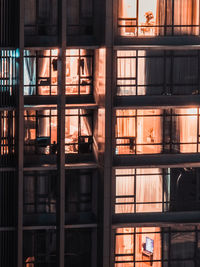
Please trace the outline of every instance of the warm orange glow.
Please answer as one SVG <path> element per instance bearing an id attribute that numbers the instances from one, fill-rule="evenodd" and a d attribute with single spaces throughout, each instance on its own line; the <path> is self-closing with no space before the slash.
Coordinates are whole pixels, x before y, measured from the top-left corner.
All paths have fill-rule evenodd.
<path id="1" fill-rule="evenodd" d="M 91 75 L 89 68 L 88 70 L 87 61 L 88 59 L 85 57 L 86 51 L 82 49 L 70 49 L 66 50 L 66 94 L 89 94 L 90 92 L 90 86 L 89 86 L 91 82 L 89 78 L 87 77 Z"/>
<path id="2" fill-rule="evenodd" d="M 197 124 L 198 116 L 197 118 L 198 110 L 197 108 L 191 108 L 187 109 L 179 109 L 177 113 L 183 115 L 181 116 L 179 121 L 180 125 L 180 143 L 186 143 L 180 145 L 180 152 L 185 153 L 189 153 L 198 151 L 197 150 L 197 144 L 196 146 L 197 140 Z M 195 143 L 193 144 L 186 144 L 188 143 Z M 195 116 L 190 116 L 193 115 Z"/>
<path id="3" fill-rule="evenodd" d="M 65 149 L 65 153 L 78 153 L 78 144 L 79 142 L 78 137 L 81 136 L 91 136 L 92 133 L 91 132 L 90 126 L 86 117 L 80 117 L 80 116 L 82 113 L 82 111 L 77 109 L 69 110 L 67 109 L 65 112 L 66 117 L 65 118 L 65 145 L 66 143 Z M 81 124 L 81 128 L 80 130 L 80 126 Z"/>
<path id="4" fill-rule="evenodd" d="M 120 2 L 121 8 L 120 18 L 131 18 L 134 20 L 125 20 L 120 23 L 120 25 L 124 25 L 128 27 L 121 28 L 121 35 L 128 35 L 132 36 L 141 35 L 155 35 L 155 28 L 148 27 L 155 25 L 156 10 L 157 0 L 141 0 L 139 1 L 138 14 L 138 26 L 140 26 L 138 34 L 137 32 L 137 28 L 135 27 L 129 27 L 129 26 L 134 25 L 132 26 L 136 25 L 137 15 L 137 3 L 136 1 L 128 0 L 122 0 L 122 2 Z"/>
<path id="5" fill-rule="evenodd" d="M 14 145 L 15 129 L 14 116 L 14 112 L 3 111 L 1 112 L 0 113 L 0 155 L 4 155 L 6 154 L 13 153 L 14 151 Z"/>
<path id="6" fill-rule="evenodd" d="M 116 130 L 116 154 L 149 154 L 162 153 L 162 149 L 169 151 L 169 146 L 171 142 L 171 149 L 176 153 L 192 153 L 199 152 L 198 143 L 199 132 L 198 128 L 199 112 L 197 108 L 175 109 L 172 114 L 166 113 L 166 116 L 160 109 L 150 110 L 137 110 L 137 115 L 135 114 L 136 110 L 118 110 L 116 113 L 117 117 Z M 172 122 L 168 121 L 171 116 Z M 165 118 L 164 124 L 163 123 L 163 118 Z M 163 140 L 163 134 L 164 136 L 164 143 Z"/>
<path id="7" fill-rule="evenodd" d="M 137 121 L 133 114 L 136 111 L 128 110 L 122 110 L 123 115 L 124 117 L 117 118 L 117 125 L 116 130 L 118 139 L 116 144 L 126 144 L 128 145 L 118 146 L 118 154 L 127 154 L 135 152 L 130 150 L 130 138 L 134 139 L 133 140 L 134 144 L 137 144 L 136 149 L 136 154 L 147 154 L 160 153 L 162 148 L 160 144 L 162 141 L 162 130 L 161 126 L 162 124 L 162 120 L 160 116 L 160 110 L 138 110 Z"/>
<path id="8" fill-rule="evenodd" d="M 127 169 L 123 170 L 123 172 L 120 176 L 116 176 L 116 202 L 124 204 L 115 204 L 115 213 L 122 213 L 145 212 L 162 212 L 162 179 L 161 170 L 153 168 L 150 169 L 137 169 L 137 175 L 135 180 L 134 177 L 134 169 Z M 133 191 L 136 187 L 136 192 Z M 136 204 L 136 211 L 135 206 L 134 201 Z M 136 185 L 134 184 L 136 181 Z"/>
<path id="9" fill-rule="evenodd" d="M 29 267 L 34 267 L 34 263 L 35 259 L 34 257 L 28 257 L 26 260 L 26 265 L 24 266 Z"/>
<path id="10" fill-rule="evenodd" d="M 40 113 L 38 115 L 35 110 L 26 110 L 24 111 L 25 125 L 25 133 L 24 137 L 25 147 L 25 152 L 27 153 L 46 154 L 53 153 L 52 150 L 52 146 L 57 143 L 57 110 L 46 110 L 36 111 Z M 46 138 L 48 144 L 45 145 L 41 145 L 41 146 L 37 143 L 40 138 Z M 53 152 L 56 153 L 56 151 Z"/>
<path id="11" fill-rule="evenodd" d="M 136 229 L 132 228 L 118 228 L 116 231 L 116 237 L 115 256 L 116 254 L 115 261 L 115 267 L 133 267 L 133 261 L 141 261 L 135 265 L 138 267 L 145 267 L 150 266 L 157 267 L 161 267 L 161 262 L 158 262 L 161 260 L 161 239 L 160 228 L 156 227 L 141 227 Z M 153 253 L 147 254 L 145 251 L 145 246 L 146 238 L 150 238 L 154 243 Z M 151 262 L 155 260 L 159 261 L 157 262 Z M 125 263 L 116 263 L 122 261 Z M 135 236 L 135 243 L 134 240 L 134 234 Z"/>
<path id="12" fill-rule="evenodd" d="M 54 60 L 57 60 L 58 50 L 59 49 L 56 49 L 52 50 L 44 50 L 44 52 L 43 57 L 39 58 L 39 71 L 38 76 L 43 79 L 39 80 L 38 94 L 41 95 L 49 95 L 50 93 L 50 84 L 51 86 L 51 93 L 52 95 L 56 95 L 57 93 L 57 70 L 54 70 L 53 65 L 54 64 L 52 64 Z M 50 67 L 51 69 L 51 79 L 49 82 L 48 80 L 50 76 Z M 50 54 L 51 56 L 51 63 L 50 60 Z M 46 84 L 44 84 L 44 80 Z"/>
<path id="13" fill-rule="evenodd" d="M 167 1 L 167 7 L 165 5 L 164 1 L 156 0 L 139 0 L 138 2 L 139 6 L 137 8 L 137 1 L 129 0 L 119 0 L 119 16 L 120 34 L 124 36 L 148 36 L 163 35 L 164 27 L 162 26 L 166 25 L 169 26 L 166 32 L 171 35 L 172 16 L 174 17 L 174 35 L 199 35 L 199 28 L 193 25 L 199 26 L 199 0 L 184 0 L 186 1 L 178 0 L 174 1 L 174 9 L 172 9 L 171 1 Z M 166 7 L 168 12 L 165 12 Z M 195 27 L 188 27 L 192 25 Z M 187 25 L 185 27 L 181 25 Z M 156 26 L 160 26 L 162 27 L 154 27 Z M 172 11 L 174 14 L 172 15 Z"/>

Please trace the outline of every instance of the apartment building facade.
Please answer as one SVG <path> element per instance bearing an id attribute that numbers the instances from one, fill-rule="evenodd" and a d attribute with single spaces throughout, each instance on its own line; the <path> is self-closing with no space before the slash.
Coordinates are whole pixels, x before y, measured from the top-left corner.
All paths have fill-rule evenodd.
<path id="1" fill-rule="evenodd" d="M 200 19 L 200 0 L 68 0 L 19 0 L 14 3 L 10 0 L 1 0 L 0 65 L 0 183 L 1 206 L 0 213 L 0 266 L 35 267 L 45 266 L 74 267 L 80 266 L 95 267 L 198 267 L 200 263 L 200 162 L 199 158 L 200 146 L 200 39 L 199 35 Z"/>

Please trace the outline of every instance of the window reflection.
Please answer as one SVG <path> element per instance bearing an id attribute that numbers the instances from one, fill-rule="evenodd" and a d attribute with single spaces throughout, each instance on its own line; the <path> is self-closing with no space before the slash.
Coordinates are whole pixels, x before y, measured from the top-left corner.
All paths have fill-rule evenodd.
<path id="1" fill-rule="evenodd" d="M 199 0 L 152 0 L 119 0 L 118 5 L 118 26 L 120 35 L 125 36 L 143 36 L 176 35 L 199 35 Z"/>
<path id="2" fill-rule="evenodd" d="M 117 110 L 116 113 L 116 154 L 147 154 L 170 153 L 195 153 L 199 152 L 199 109 L 195 108 L 191 108 L 187 109 L 169 109 L 161 110 L 157 109 L 151 110 Z"/>

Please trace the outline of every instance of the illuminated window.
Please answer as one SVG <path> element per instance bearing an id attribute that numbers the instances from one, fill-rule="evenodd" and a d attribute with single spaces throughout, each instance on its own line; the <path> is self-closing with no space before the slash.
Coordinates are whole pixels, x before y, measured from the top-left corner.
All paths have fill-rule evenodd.
<path id="1" fill-rule="evenodd" d="M 66 80 L 65 78 L 66 84 L 66 94 L 76 94 L 74 95 L 90 94 L 92 93 L 93 79 L 93 51 L 89 50 L 77 49 L 69 49 L 71 50 L 66 50 Z"/>
<path id="2" fill-rule="evenodd" d="M 87 110 L 77 109 L 66 109 L 65 114 L 65 153 L 80 153 L 82 154 L 87 153 L 91 153 L 92 151 L 93 136 L 92 119 L 92 115 L 91 111 Z"/>
<path id="3" fill-rule="evenodd" d="M 123 36 L 155 36 L 178 35 L 199 35 L 199 0 L 184 0 L 186 1 L 178 0 L 118 0 L 118 24 L 119 34 Z"/>
<path id="4" fill-rule="evenodd" d="M 166 228 L 152 227 L 123 228 L 117 228 L 115 234 L 115 267 L 128 267 L 137 266 L 135 267 L 148 266 L 158 267 L 165 266 L 177 266 L 175 267 L 189 266 L 194 267 L 196 262 L 198 259 L 198 253 L 199 247 L 195 245 L 199 243 L 199 231 L 198 227 L 178 225 L 178 227 L 174 227 L 176 226 Z"/>
<path id="5" fill-rule="evenodd" d="M 140 228 L 117 228 L 115 235 L 115 267 L 132 267 L 134 262 L 138 267 L 143 263 L 148 265 L 156 267 L 161 267 L 161 235 L 160 228 L 156 227 L 142 227 Z"/>
<path id="6" fill-rule="evenodd" d="M 0 111 L 0 154 L 1 156 L 6 155 L 13 155 L 15 152 L 15 113 L 12 111 Z"/>
<path id="7" fill-rule="evenodd" d="M 116 110 L 116 126 L 115 130 L 116 142 L 116 154 L 147 154 L 170 153 L 199 153 L 199 138 L 200 134 L 199 123 L 199 109 L 195 108 L 183 109 L 167 109 L 163 110 L 159 109 L 149 110 L 151 109 L 140 110 L 142 109 L 134 110 Z"/>
<path id="8" fill-rule="evenodd" d="M 57 83 L 58 85 L 57 76 L 57 62 L 58 50 L 56 49 L 54 50 L 45 50 L 41 51 L 25 50 L 24 53 L 24 95 L 57 95 Z"/>
<path id="9" fill-rule="evenodd" d="M 0 106 L 9 106 L 14 104 L 14 99 L 12 98 L 16 93 L 15 89 L 16 81 L 16 51 L 12 50 L 1 50 L 0 53 Z"/>
<path id="10" fill-rule="evenodd" d="M 199 62 L 199 51 L 195 50 L 190 51 L 186 50 L 178 51 L 148 50 L 133 50 L 131 51 L 128 50 L 124 51 L 117 51 L 117 79 L 116 83 L 117 87 L 117 95 L 121 96 L 126 95 L 194 95 L 199 94 L 198 74 Z"/>
<path id="11" fill-rule="evenodd" d="M 134 213 L 155 212 L 178 211 L 183 211 L 200 210 L 200 198 L 199 175 L 199 168 L 173 168 L 169 169 L 147 168 L 139 169 L 116 169 L 115 174 L 115 213 Z"/>
<path id="12" fill-rule="evenodd" d="M 24 149 L 26 154 L 39 154 L 37 155 L 46 154 L 56 154 L 57 152 L 57 110 L 25 110 L 24 113 L 24 123 L 25 127 L 24 134 L 25 132 L 24 139 Z"/>
<path id="13" fill-rule="evenodd" d="M 161 145 L 162 141 L 162 111 L 157 109 L 153 110 L 117 110 L 116 114 L 117 118 L 116 119 L 116 154 L 144 154 L 161 153 L 162 147 Z"/>
<path id="14" fill-rule="evenodd" d="M 45 50 L 41 51 L 25 50 L 24 53 L 24 95 L 57 95 L 58 77 L 58 49 L 53 50 Z M 93 82 L 93 50 L 75 49 L 67 49 L 66 52 L 66 60 L 65 83 L 65 93 L 68 95 L 85 95 L 92 94 Z"/>
<path id="15" fill-rule="evenodd" d="M 115 213 L 123 213 L 146 212 L 161 212 L 162 208 L 163 194 L 162 195 L 163 188 L 162 173 L 162 169 L 116 169 L 116 196 L 115 209 Z"/>

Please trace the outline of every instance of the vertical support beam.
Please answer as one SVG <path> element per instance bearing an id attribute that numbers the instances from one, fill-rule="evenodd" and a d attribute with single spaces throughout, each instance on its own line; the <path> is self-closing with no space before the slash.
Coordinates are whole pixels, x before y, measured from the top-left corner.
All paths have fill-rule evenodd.
<path id="1" fill-rule="evenodd" d="M 57 215 L 57 244 L 58 244 L 57 248 L 58 266 L 60 267 L 64 267 L 64 261 L 65 231 L 64 227 L 65 223 L 65 69 L 66 63 L 65 65 L 66 58 L 65 54 L 66 46 L 66 0 L 62 0 L 59 9 L 59 14 L 61 19 L 60 22 L 60 34 L 59 39 L 60 37 L 60 42 L 58 60 L 58 119 L 58 172 L 59 176 L 58 185 L 58 192 Z"/>
<path id="2" fill-rule="evenodd" d="M 103 231 L 103 267 L 110 267 L 110 258 L 111 252 L 110 250 L 111 244 L 112 214 L 111 205 L 112 197 L 111 199 L 112 185 L 112 146 L 112 130 L 113 132 L 112 125 L 112 87 L 112 48 L 107 48 L 106 57 L 106 86 L 105 109 L 105 149 L 104 172 L 104 208 Z"/>
<path id="3" fill-rule="evenodd" d="M 18 213 L 17 230 L 17 267 L 23 267 L 23 176 L 24 154 L 24 148 L 23 150 L 24 142 L 24 109 L 23 86 L 23 61 L 24 39 L 24 0 L 19 0 L 19 48 L 18 69 L 17 67 L 18 73 L 18 82 L 17 105 L 16 115 L 17 147 L 17 161 L 18 183 L 18 205 L 17 209 Z"/>
<path id="4" fill-rule="evenodd" d="M 113 84 L 112 80 L 113 60 L 113 0 L 106 0 L 106 30 L 105 34 L 106 54 L 106 83 L 105 106 L 105 150 L 104 173 L 104 207 L 103 230 L 103 267 L 110 267 L 111 259 L 111 237 L 112 221 L 111 208 L 112 176 L 112 150 L 113 144 L 112 146 L 113 141 L 112 134 L 113 131 L 112 126 L 112 116 L 113 94 Z"/>

